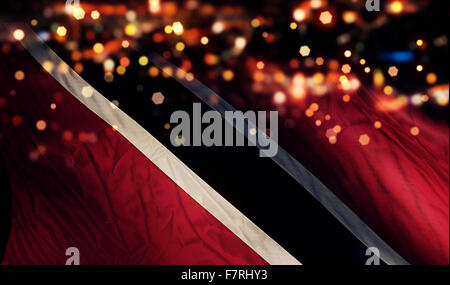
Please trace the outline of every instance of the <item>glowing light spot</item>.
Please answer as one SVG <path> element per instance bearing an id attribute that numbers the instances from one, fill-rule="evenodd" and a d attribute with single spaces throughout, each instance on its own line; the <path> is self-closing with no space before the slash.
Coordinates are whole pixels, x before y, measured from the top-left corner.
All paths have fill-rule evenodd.
<path id="1" fill-rule="evenodd" d="M 235 48 L 239 50 L 240 50 L 244 49 L 247 43 L 247 40 L 243 37 L 239 37 L 235 39 Z"/>
<path id="2" fill-rule="evenodd" d="M 51 103 L 50 106 L 51 109 L 54 110 L 56 109 L 56 104 L 55 103 Z"/>
<path id="3" fill-rule="evenodd" d="M 321 127 L 322 121 L 320 120 L 316 120 L 315 123 L 315 125 L 319 127 L 320 125 Z"/>
<path id="4" fill-rule="evenodd" d="M 254 18 L 253 20 L 252 18 L 251 25 L 254 29 L 255 28 L 259 27 L 260 25 L 261 24 L 259 19 L 258 18 Z"/>
<path id="5" fill-rule="evenodd" d="M 415 136 L 419 135 L 420 131 L 420 129 L 416 126 L 415 126 L 410 129 L 410 133 L 414 136 Z"/>
<path id="6" fill-rule="evenodd" d="M 323 0 L 311 0 L 310 3 L 312 9 L 317 9 L 321 8 L 323 4 Z"/>
<path id="7" fill-rule="evenodd" d="M 157 77 L 159 74 L 159 69 L 157 67 L 153 66 L 149 68 L 149 75 L 152 77 Z"/>
<path id="8" fill-rule="evenodd" d="M 115 62 L 111 59 L 109 58 L 105 60 L 103 64 L 104 70 L 105 72 L 109 72 L 113 71 L 115 66 Z"/>
<path id="9" fill-rule="evenodd" d="M 16 71 L 14 76 L 16 80 L 21 81 L 25 78 L 25 73 L 23 71 L 19 70 L 17 71 Z"/>
<path id="10" fill-rule="evenodd" d="M 300 61 L 297 59 L 296 58 L 292 58 L 289 62 L 289 66 L 291 69 L 295 69 L 299 68 L 300 65 Z"/>
<path id="11" fill-rule="evenodd" d="M 148 0 L 148 5 L 150 13 L 155 14 L 161 12 L 161 7 L 160 0 Z"/>
<path id="12" fill-rule="evenodd" d="M 371 71 L 370 67 L 365 67 L 364 72 L 366 73 L 370 73 Z"/>
<path id="13" fill-rule="evenodd" d="M 234 74 L 232 70 L 225 70 L 222 74 L 222 76 L 225 81 L 229 81 L 233 80 L 234 76 Z"/>
<path id="14" fill-rule="evenodd" d="M 310 109 L 308 109 L 305 111 L 305 115 L 308 117 L 312 117 L 314 115 L 314 111 Z"/>
<path id="15" fill-rule="evenodd" d="M 83 55 L 82 54 L 80 51 L 76 50 L 72 52 L 71 57 L 73 61 L 77 61 L 81 60 Z"/>
<path id="16" fill-rule="evenodd" d="M 296 9 L 295 9 L 293 13 L 293 17 L 295 21 L 300 22 L 304 21 L 306 17 L 306 13 L 303 9 L 299 8 L 298 8 Z"/>
<path id="17" fill-rule="evenodd" d="M 276 105 L 277 104 L 279 105 L 285 103 L 287 98 L 286 94 L 283 92 L 279 91 L 275 93 L 273 99 Z"/>
<path id="18" fill-rule="evenodd" d="M 161 33 L 155 33 L 152 38 L 155 43 L 160 43 L 164 41 L 164 35 Z"/>
<path id="19" fill-rule="evenodd" d="M 94 92 L 92 88 L 89 86 L 84 86 L 81 91 L 81 92 L 83 96 L 83 97 L 88 98 L 92 97 Z"/>
<path id="20" fill-rule="evenodd" d="M 215 22 L 214 22 L 211 28 L 213 33 L 218 34 L 224 31 L 225 27 L 224 23 L 221 21 L 217 21 Z"/>
<path id="21" fill-rule="evenodd" d="M 426 77 L 426 79 L 427 83 L 431 85 L 436 83 L 437 81 L 437 75 L 434 73 L 428 73 Z"/>
<path id="22" fill-rule="evenodd" d="M 305 78 L 303 74 L 301 73 L 296 73 L 293 78 L 292 80 L 291 89 L 291 93 L 293 97 L 297 99 L 301 99 L 305 97 L 306 93 L 305 88 Z"/>
<path id="23" fill-rule="evenodd" d="M 36 123 L 36 129 L 40 131 L 44 131 L 46 129 L 47 125 L 47 124 L 45 120 L 38 120 Z"/>
<path id="24" fill-rule="evenodd" d="M 142 57 L 139 57 L 138 61 L 141 66 L 146 66 L 148 63 L 149 62 L 148 57 L 144 56 L 140 56 Z"/>
<path id="25" fill-rule="evenodd" d="M 173 29 L 171 25 L 166 25 L 164 28 L 164 32 L 167 34 L 171 34 L 173 31 Z"/>
<path id="26" fill-rule="evenodd" d="M 343 19 L 345 23 L 350 24 L 354 23 L 356 21 L 357 17 L 357 15 L 355 11 L 345 11 L 342 15 L 342 19 Z"/>
<path id="27" fill-rule="evenodd" d="M 155 105 L 159 105 L 163 103 L 165 98 L 163 94 L 160 92 L 154 92 L 152 96 L 152 100 Z"/>
<path id="28" fill-rule="evenodd" d="M 346 94 L 344 96 L 343 94 L 342 100 L 347 103 L 350 102 L 351 98 L 350 95 Z"/>
<path id="29" fill-rule="evenodd" d="M 340 65 L 338 61 L 333 59 L 332 59 L 330 60 L 329 61 L 328 66 L 330 70 L 337 71 L 339 69 Z"/>
<path id="30" fill-rule="evenodd" d="M 365 65 L 366 64 L 366 60 L 364 59 L 360 59 L 360 63 L 361 65 Z"/>
<path id="31" fill-rule="evenodd" d="M 98 19 L 99 19 L 100 15 L 99 11 L 95 10 L 91 12 L 91 18 L 95 20 Z"/>
<path id="32" fill-rule="evenodd" d="M 361 84 L 359 80 L 356 78 L 352 78 L 350 82 L 350 89 L 355 90 L 359 89 Z"/>
<path id="33" fill-rule="evenodd" d="M 194 80 L 194 76 L 193 73 L 186 73 L 185 78 L 186 80 L 190 82 Z"/>
<path id="34" fill-rule="evenodd" d="M 389 5 L 388 9 L 391 13 L 395 14 L 399 14 L 403 12 L 404 6 L 403 8 L 403 3 L 400 1 L 394 1 Z"/>
<path id="35" fill-rule="evenodd" d="M 163 77 L 167 78 L 172 76 L 173 74 L 173 69 L 171 67 L 167 66 L 166 66 L 162 68 L 162 73 Z"/>
<path id="36" fill-rule="evenodd" d="M 329 139 L 329 143 L 332 144 L 336 144 L 337 142 L 337 137 L 335 136 L 330 136 Z"/>
<path id="37" fill-rule="evenodd" d="M 120 65 L 116 68 L 116 72 L 118 75 L 122 75 L 126 73 L 126 68 L 124 66 Z"/>
<path id="38" fill-rule="evenodd" d="M 24 31 L 21 29 L 16 29 L 15 31 L 14 29 L 13 36 L 14 38 L 19 41 L 23 39 L 24 39 L 25 35 Z"/>
<path id="39" fill-rule="evenodd" d="M 380 70 L 377 69 L 374 73 L 373 76 L 373 81 L 375 86 L 379 88 L 383 86 L 385 81 L 385 78 L 383 74 Z"/>
<path id="40" fill-rule="evenodd" d="M 103 44 L 99 43 L 95 43 L 97 44 L 94 44 L 93 49 L 94 52 L 98 54 L 102 53 L 104 51 L 104 47 Z"/>
<path id="41" fill-rule="evenodd" d="M 419 38 L 416 42 L 416 44 L 418 47 L 422 47 L 424 43 L 424 41 L 420 39 Z"/>
<path id="42" fill-rule="evenodd" d="M 278 72 L 275 72 L 273 77 L 274 77 L 275 82 L 279 83 L 283 83 L 286 79 L 286 77 L 284 73 L 280 71 L 276 71 Z"/>
<path id="43" fill-rule="evenodd" d="M 351 66 L 348 64 L 344 64 L 341 69 L 343 73 L 348 74 L 351 72 Z"/>
<path id="44" fill-rule="evenodd" d="M 312 103 L 309 108 L 310 109 L 314 112 L 318 111 L 319 109 L 319 105 L 316 103 Z"/>
<path id="45" fill-rule="evenodd" d="M 324 59 L 321 57 L 317 57 L 315 62 L 318 66 L 322 66 L 324 63 Z"/>
<path id="46" fill-rule="evenodd" d="M 80 74 L 81 73 L 84 71 L 84 67 L 83 64 L 79 63 L 76 63 L 74 66 L 74 70 L 78 73 Z"/>
<path id="47" fill-rule="evenodd" d="M 302 45 L 299 51 L 300 54 L 304 57 L 308 56 L 310 55 L 310 51 L 311 51 L 309 47 L 306 45 L 303 46 Z"/>
<path id="48" fill-rule="evenodd" d="M 84 18 L 85 16 L 85 12 L 83 8 L 79 7 L 75 7 L 72 14 L 75 19 L 80 20 Z"/>
<path id="49" fill-rule="evenodd" d="M 184 28 L 181 22 L 177 21 L 172 24 L 173 31 L 175 35 L 182 35 L 184 31 Z"/>
<path id="50" fill-rule="evenodd" d="M 258 61 L 256 65 L 257 69 L 261 69 L 260 70 L 264 69 L 265 65 L 264 62 L 260 61 Z"/>
<path id="51" fill-rule="evenodd" d="M 344 53 L 344 56 L 348 58 L 350 58 L 352 56 L 352 52 L 350 50 L 346 50 Z"/>
<path id="52" fill-rule="evenodd" d="M 69 67 L 65 62 L 61 62 L 58 66 L 58 72 L 62 74 L 65 74 L 69 72 Z"/>
<path id="53" fill-rule="evenodd" d="M 184 79 L 186 74 L 186 73 L 185 71 L 181 69 L 177 69 L 176 72 L 176 76 L 180 79 Z"/>
<path id="54" fill-rule="evenodd" d="M 324 25 L 326 25 L 331 24 L 333 19 L 333 15 L 328 11 L 323 11 L 325 12 L 321 12 L 319 19 Z"/>
<path id="55" fill-rule="evenodd" d="M 120 58 L 119 62 L 121 66 L 126 67 L 128 67 L 130 65 L 130 61 L 128 57 L 124 56 L 125 57 Z"/>
<path id="56" fill-rule="evenodd" d="M 339 81 L 342 83 L 347 83 L 348 81 L 348 80 L 347 76 L 343 75 L 339 77 Z"/>
<path id="57" fill-rule="evenodd" d="M 367 134 L 363 134 L 361 135 L 360 135 L 359 139 L 359 143 L 364 146 L 368 145 L 370 142 L 370 138 Z"/>
<path id="58" fill-rule="evenodd" d="M 128 48 L 130 45 L 129 41 L 127 40 L 123 40 L 121 44 L 123 48 Z"/>
<path id="59" fill-rule="evenodd" d="M 410 98 L 412 104 L 416 106 L 422 105 L 423 101 L 422 100 L 422 95 L 420 94 L 413 94 L 415 95 L 411 96 L 411 100 Z"/>
<path id="60" fill-rule="evenodd" d="M 390 68 L 389 66 L 388 74 L 392 77 L 397 77 L 398 75 L 399 70 L 398 69 L 396 66 L 391 66 Z"/>
<path id="61" fill-rule="evenodd" d="M 51 73 L 53 71 L 54 65 L 51 61 L 46 60 L 42 65 L 45 71 L 48 71 L 46 72 Z"/>
<path id="62" fill-rule="evenodd" d="M 182 42 L 177 42 L 175 47 L 176 49 L 177 50 L 181 52 L 182 51 L 185 49 L 185 44 Z"/>
<path id="63" fill-rule="evenodd" d="M 293 22 L 291 22 L 290 25 L 290 29 L 294 30 L 298 28 L 298 27 L 297 23 Z"/>
<path id="64" fill-rule="evenodd" d="M 133 36 L 137 34 L 138 29 L 136 25 L 137 24 L 130 23 L 126 25 L 124 29 L 125 34 L 129 36 Z"/>
<path id="65" fill-rule="evenodd" d="M 393 88 L 391 86 L 387 85 L 388 86 L 385 86 L 383 90 L 385 94 L 389 96 L 393 94 Z"/>
<path id="66" fill-rule="evenodd" d="M 56 30 L 56 34 L 61 37 L 64 37 L 67 33 L 67 29 L 63 26 L 58 26 L 58 28 Z"/>
<path id="67" fill-rule="evenodd" d="M 34 19 L 32 19 L 30 23 L 31 23 L 32 26 L 36 26 L 38 24 L 38 20 Z"/>
<path id="68" fill-rule="evenodd" d="M 201 44 L 203 45 L 207 45 L 209 42 L 209 41 L 208 37 L 204 36 L 200 39 Z"/>
<path id="69" fill-rule="evenodd" d="M 322 73 L 318 72 L 313 75 L 313 79 L 316 84 L 320 84 L 324 82 L 325 78 L 325 77 Z"/>
<path id="70" fill-rule="evenodd" d="M 333 127 L 333 131 L 337 134 L 341 132 L 342 131 L 342 127 L 339 125 L 337 125 Z"/>
<path id="71" fill-rule="evenodd" d="M 258 70 L 259 71 L 255 71 L 253 75 L 253 79 L 257 82 L 262 82 L 264 80 L 265 76 L 266 75 L 262 72 Z"/>
<path id="72" fill-rule="evenodd" d="M 449 101 L 449 88 L 448 84 L 446 85 L 440 85 L 432 88 L 430 91 L 435 102 L 440 106 L 444 106 L 448 105 Z"/>
<path id="73" fill-rule="evenodd" d="M 374 122 L 374 126 L 376 129 L 380 129 L 382 127 L 382 123 L 380 121 L 376 121 Z"/>
<path id="74" fill-rule="evenodd" d="M 131 22 L 136 20 L 137 15 L 135 11 L 133 10 L 128 10 L 125 14 L 125 18 L 129 21 Z"/>
<path id="75" fill-rule="evenodd" d="M 423 67 L 422 65 L 418 65 L 417 64 L 416 69 L 418 72 L 422 72 L 424 68 Z"/>

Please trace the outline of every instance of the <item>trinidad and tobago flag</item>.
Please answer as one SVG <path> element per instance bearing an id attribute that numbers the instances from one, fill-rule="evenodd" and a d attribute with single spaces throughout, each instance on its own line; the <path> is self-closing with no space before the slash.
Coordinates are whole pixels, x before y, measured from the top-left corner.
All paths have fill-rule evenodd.
<path id="1" fill-rule="evenodd" d="M 435 123 L 414 110 L 406 108 L 393 114 L 380 111 L 373 106 L 384 106 L 364 90 L 349 103 L 333 97 L 319 99 L 315 108 L 324 128 L 330 130 L 327 136 L 317 134 L 313 118 L 304 117 L 288 131 L 280 130 L 278 154 L 273 157 L 259 157 L 257 147 L 175 147 L 170 142 L 167 118 L 173 110 L 192 111 L 192 103 L 201 103 L 202 111 L 215 110 L 222 114 L 234 108 L 213 91 L 196 79 L 176 76 L 175 70 L 170 80 L 138 82 L 130 74 L 127 82 L 101 90 L 90 84 L 74 71 L 26 26 L 19 26 L 26 32 L 23 40 L 9 43 L 0 56 L 0 151 L 3 162 L 1 191 L 5 198 L 2 217 L 3 264 L 66 264 L 66 249 L 77 248 L 82 264 L 364 264 L 374 251 L 384 264 L 449 264 L 448 125 Z M 135 54 L 146 54 L 154 67 L 178 69 L 153 51 L 140 46 Z M 157 90 L 160 97 L 158 104 L 150 99 Z M 5 26 L 2 32 L 11 31 L 18 26 Z M 136 92 L 136 82 L 142 87 Z"/>

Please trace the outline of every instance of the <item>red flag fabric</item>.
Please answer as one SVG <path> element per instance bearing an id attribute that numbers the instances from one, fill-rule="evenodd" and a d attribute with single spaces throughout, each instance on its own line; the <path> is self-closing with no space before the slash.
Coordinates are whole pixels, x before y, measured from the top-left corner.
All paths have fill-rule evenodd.
<path id="1" fill-rule="evenodd" d="M 279 142 L 287 142 L 287 150 L 309 169 L 378 234 L 384 240 L 405 259 L 414 264 L 449 264 L 449 144 L 448 125 L 444 122 L 439 123 L 427 117 L 417 108 L 410 106 L 399 107 L 399 101 L 387 96 L 383 98 L 371 96 L 370 91 L 364 90 L 352 95 L 350 102 L 344 102 L 341 96 L 335 94 L 310 101 L 318 109 L 311 117 L 305 116 L 295 126 L 295 132 L 283 132 Z"/>
<path id="2" fill-rule="evenodd" d="M 25 51 L 18 52 L 13 49 L 8 57 L 2 56 L 0 62 L 1 99 L 4 103 L 0 109 L 2 121 L 0 125 L 1 135 L 1 153 L 5 159 L 13 194 L 13 216 L 11 233 L 3 264 L 64 264 L 66 259 L 65 252 L 68 247 L 78 247 L 82 264 L 268 264 L 258 254 L 193 199 L 151 161 L 117 131 L 76 99 L 55 80 Z M 25 76 L 23 80 L 15 80 L 16 70 L 21 70 Z"/>

